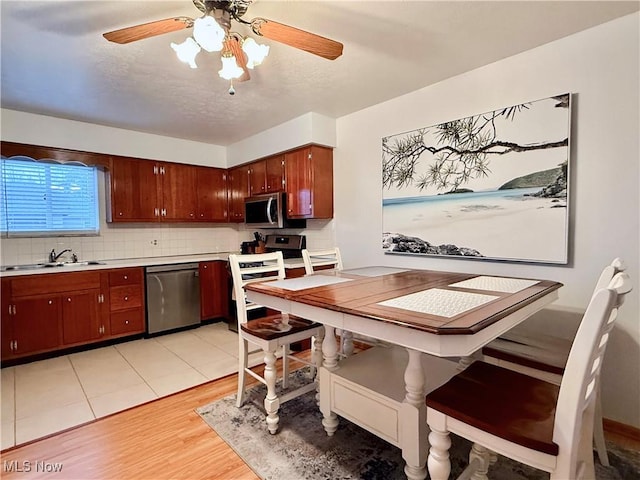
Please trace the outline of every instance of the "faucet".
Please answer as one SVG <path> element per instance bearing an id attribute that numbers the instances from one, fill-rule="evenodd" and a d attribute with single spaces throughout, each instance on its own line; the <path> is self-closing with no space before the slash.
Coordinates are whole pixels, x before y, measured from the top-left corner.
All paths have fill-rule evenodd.
<path id="1" fill-rule="evenodd" d="M 55 249 L 52 249 L 49 255 L 49 262 L 53 263 L 57 261 L 64 253 L 68 252 L 72 252 L 72 249 L 65 249 L 59 253 L 57 254 L 56 255 Z M 73 255 L 74 261 L 77 261 L 77 255 L 76 257 L 74 253 Z"/>

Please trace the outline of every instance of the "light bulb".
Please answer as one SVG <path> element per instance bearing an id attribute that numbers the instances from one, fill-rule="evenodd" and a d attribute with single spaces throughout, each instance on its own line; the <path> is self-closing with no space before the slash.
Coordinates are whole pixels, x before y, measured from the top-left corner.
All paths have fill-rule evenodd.
<path id="1" fill-rule="evenodd" d="M 219 70 L 219 76 L 227 80 L 238 78 L 243 75 L 244 72 L 243 69 L 238 66 L 236 61 L 236 57 L 229 53 L 225 52 L 221 58 L 223 66 L 221 70 Z"/>
<path id="2" fill-rule="evenodd" d="M 190 68 L 198 68 L 195 62 L 195 58 L 201 49 L 199 45 L 195 42 L 193 38 L 189 37 L 181 44 L 171 43 L 171 46 L 176 53 L 178 57 L 178 59 L 185 63 L 189 64 Z"/>
<path id="3" fill-rule="evenodd" d="M 198 18 L 194 21 L 193 32 L 193 36 L 199 45 L 208 52 L 221 51 L 223 47 L 223 42 L 226 34 L 224 30 L 213 17 L 207 15 L 203 17 Z"/>
<path id="4" fill-rule="evenodd" d="M 242 46 L 242 50 L 246 53 L 248 58 L 247 63 L 247 67 L 251 69 L 255 66 L 260 65 L 269 53 L 269 46 L 262 44 L 258 44 L 252 37 L 248 37 L 243 40 Z"/>

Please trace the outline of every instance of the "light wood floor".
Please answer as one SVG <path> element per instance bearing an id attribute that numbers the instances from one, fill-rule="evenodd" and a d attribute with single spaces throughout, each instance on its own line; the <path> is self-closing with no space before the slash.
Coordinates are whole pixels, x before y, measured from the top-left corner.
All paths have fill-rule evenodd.
<path id="1" fill-rule="evenodd" d="M 40 440 L 2 452 L 2 463 L 0 475 L 3 479 L 21 478 L 70 479 L 141 479 L 259 479 L 254 473 L 196 413 L 194 409 L 236 392 L 237 385 L 236 374 L 178 393 Z M 62 464 L 62 471 L 57 473 L 37 471 L 37 462 Z M 15 471 L 9 472 L 10 466 Z"/>
<path id="2" fill-rule="evenodd" d="M 195 413 L 194 409 L 236 392 L 236 374 L 172 395 L 52 436 L 35 442 L 3 451 L 1 457 L 0 477 L 4 479 L 26 479 L 37 478 L 73 480 L 106 479 L 148 480 L 175 479 L 229 479 L 252 480 L 258 478 L 253 472 L 213 430 Z M 61 464 L 62 470 L 57 473 L 39 471 L 37 461 L 52 464 Z M 640 442 L 625 443 L 623 438 L 620 442 L 624 447 L 639 450 Z M 618 442 L 608 434 L 608 439 Z"/>

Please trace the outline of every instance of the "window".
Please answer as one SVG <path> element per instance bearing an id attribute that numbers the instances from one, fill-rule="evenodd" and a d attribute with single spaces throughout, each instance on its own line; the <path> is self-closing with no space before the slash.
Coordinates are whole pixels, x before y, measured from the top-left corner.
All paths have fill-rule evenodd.
<path id="1" fill-rule="evenodd" d="M 72 235 L 95 235 L 99 233 L 97 172 L 95 167 L 73 162 L 63 164 L 50 160 L 36 161 L 28 157 L 19 157 L 3 158 L 0 164 L 0 231 L 7 236 L 49 236 Z"/>

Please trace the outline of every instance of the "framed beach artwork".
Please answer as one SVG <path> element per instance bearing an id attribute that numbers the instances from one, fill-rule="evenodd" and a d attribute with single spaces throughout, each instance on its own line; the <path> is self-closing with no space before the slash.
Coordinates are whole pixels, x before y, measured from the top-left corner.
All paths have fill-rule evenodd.
<path id="1" fill-rule="evenodd" d="M 489 112 L 382 138 L 383 202 L 383 250 L 389 254 L 434 255 L 461 258 L 563 264 L 568 262 L 568 219 L 570 103 L 570 93 L 502 108 Z"/>

